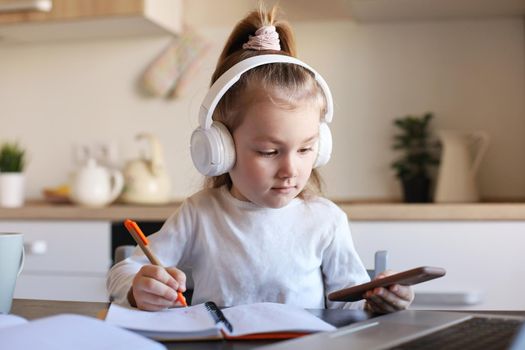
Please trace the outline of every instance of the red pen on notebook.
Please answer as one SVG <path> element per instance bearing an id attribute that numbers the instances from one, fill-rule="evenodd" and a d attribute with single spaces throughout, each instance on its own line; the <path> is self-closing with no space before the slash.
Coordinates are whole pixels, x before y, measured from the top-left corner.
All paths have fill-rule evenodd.
<path id="1" fill-rule="evenodd" d="M 124 225 L 129 232 L 152 264 L 163 267 L 161 263 L 151 250 L 148 245 L 149 243 L 147 238 L 137 224 L 137 223 L 129 219 L 124 220 Z M 181 291 L 177 291 L 178 296 L 177 299 L 182 305 L 186 307 L 188 306 L 185 298 Z"/>

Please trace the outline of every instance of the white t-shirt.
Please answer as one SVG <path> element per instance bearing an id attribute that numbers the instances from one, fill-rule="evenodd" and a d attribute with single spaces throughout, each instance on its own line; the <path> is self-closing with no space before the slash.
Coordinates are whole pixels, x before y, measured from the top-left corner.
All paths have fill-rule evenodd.
<path id="1" fill-rule="evenodd" d="M 159 232 L 149 236 L 150 246 L 164 266 L 175 266 L 183 270 L 191 270 L 194 286 L 192 305 L 212 300 L 222 307 L 264 301 L 292 304 L 305 308 L 360 308 L 363 303 L 346 303 L 328 301 L 325 295 L 338 289 L 368 281 L 369 277 L 353 245 L 346 214 L 331 201 L 318 197 L 307 201 L 297 198 L 284 207 L 276 209 L 261 207 L 249 202 L 240 201 L 232 196 L 225 186 L 218 189 L 207 189 L 199 192 L 186 199 L 174 214 L 169 217 Z M 109 292 L 117 303 L 127 304 L 126 296 L 135 273 L 148 261 L 138 247 L 133 256 L 115 265 L 109 272 L 107 284 Z"/>

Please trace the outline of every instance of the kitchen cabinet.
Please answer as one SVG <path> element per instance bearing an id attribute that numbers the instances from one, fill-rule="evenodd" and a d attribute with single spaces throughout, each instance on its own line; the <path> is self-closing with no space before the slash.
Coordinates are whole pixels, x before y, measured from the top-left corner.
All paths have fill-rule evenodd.
<path id="1" fill-rule="evenodd" d="M 111 222 L 101 221 L 23 221 L 7 220 L 0 222 L 0 231 L 7 232 L 20 232 L 24 234 L 25 261 L 23 270 L 17 281 L 14 298 L 84 301 L 108 301 L 105 285 L 106 275 L 111 263 L 110 246 Z"/>
<path id="2" fill-rule="evenodd" d="M 355 245 L 366 266 L 372 266 L 373 253 L 377 250 L 387 250 L 389 255 L 387 268 L 399 271 L 423 265 L 438 266 L 446 269 L 448 273 L 444 277 L 414 286 L 416 293 L 415 308 L 436 309 L 525 310 L 525 302 L 522 297 L 525 286 L 525 254 L 523 248 L 525 244 L 525 221 L 409 221 L 357 221 L 350 223 Z"/>
<path id="3" fill-rule="evenodd" d="M 0 42 L 17 43 L 69 39 L 107 38 L 146 35 L 170 34 L 179 33 L 182 29 L 182 0 L 84 0 L 80 1 L 62 0 L 47 0 L 53 5 L 49 11 L 26 9 L 17 10 L 17 4 L 40 3 L 40 1 L 1 0 L 0 5 Z"/>
<path id="4" fill-rule="evenodd" d="M 286 18 L 292 22 L 322 20 L 353 20 L 364 23 L 371 22 L 456 19 L 499 17 L 523 17 L 525 13 L 525 2 L 521 0 L 386 0 L 329 0 L 325 1 L 311 0 L 304 0 L 298 1 L 288 0 L 279 2 L 279 6 L 283 9 Z M 225 0 L 218 2 L 211 2 L 207 0 L 192 0 L 185 3 L 185 17 L 188 23 L 199 25 L 205 23 L 209 25 L 225 25 L 230 26 L 241 18 L 249 11 L 253 9 L 253 2 L 234 0 Z M 222 14 L 224 7 L 228 7 L 228 11 Z M 268 0 L 267 5 L 277 2 Z M 220 12 L 222 16 L 215 16 Z M 202 10 L 207 7 L 207 11 Z"/>
<path id="5" fill-rule="evenodd" d="M 511 16 L 525 16 L 525 2 L 521 0 L 497 0 L 499 1 L 488 0 L 377 0 L 372 1 L 366 0 L 351 0 L 345 3 L 348 12 L 353 19 L 364 22 L 396 21 L 417 20 L 451 19 L 458 18 L 508 17 Z"/>

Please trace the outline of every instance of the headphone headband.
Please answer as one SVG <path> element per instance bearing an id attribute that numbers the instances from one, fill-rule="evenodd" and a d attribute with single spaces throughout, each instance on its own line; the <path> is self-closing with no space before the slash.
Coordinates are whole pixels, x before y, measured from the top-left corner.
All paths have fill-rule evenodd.
<path id="1" fill-rule="evenodd" d="M 329 88 L 326 82 L 319 73 L 305 63 L 293 57 L 284 55 L 274 54 L 268 54 L 251 57 L 241 61 L 230 68 L 213 83 L 204 99 L 199 111 L 199 125 L 204 129 L 209 129 L 212 124 L 212 118 L 214 110 L 221 99 L 231 86 L 237 82 L 243 73 L 258 66 L 274 63 L 288 63 L 301 66 L 313 73 L 316 80 L 322 89 L 326 99 L 326 112 L 323 119 L 326 123 L 330 123 L 333 116 L 333 99 Z"/>

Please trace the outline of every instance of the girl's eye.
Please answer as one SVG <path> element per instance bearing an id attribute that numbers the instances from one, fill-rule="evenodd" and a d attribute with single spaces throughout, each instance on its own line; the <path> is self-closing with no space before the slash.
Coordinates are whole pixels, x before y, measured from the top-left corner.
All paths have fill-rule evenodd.
<path id="1" fill-rule="evenodd" d="M 277 154 L 277 151 L 275 150 L 270 150 L 266 151 L 257 151 L 258 154 L 264 157 L 271 157 Z"/>
<path id="2" fill-rule="evenodd" d="M 311 147 L 306 147 L 308 148 L 303 148 L 299 149 L 299 153 L 304 154 L 309 152 L 313 150 L 313 148 Z"/>

